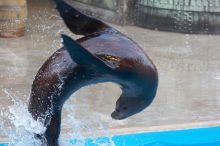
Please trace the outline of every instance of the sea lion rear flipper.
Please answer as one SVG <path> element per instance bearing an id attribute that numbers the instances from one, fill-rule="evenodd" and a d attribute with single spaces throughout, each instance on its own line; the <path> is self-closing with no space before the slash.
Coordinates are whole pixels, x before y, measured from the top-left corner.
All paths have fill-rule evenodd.
<path id="1" fill-rule="evenodd" d="M 74 33 L 76 34 L 85 35 L 92 34 L 92 33 L 101 31 L 107 28 L 109 28 L 109 26 L 104 23 L 103 22 L 85 15 L 81 13 L 64 1 L 62 0 L 54 0 L 56 4 L 56 7 L 58 11 L 63 19 L 68 28 Z"/>
<path id="2" fill-rule="evenodd" d="M 92 54 L 87 50 L 75 41 L 66 35 L 62 34 L 63 43 L 68 52 L 71 57 L 77 64 L 89 67 L 95 67 L 97 69 L 113 69 L 114 67 L 107 63 L 106 63 L 97 57 Z"/>

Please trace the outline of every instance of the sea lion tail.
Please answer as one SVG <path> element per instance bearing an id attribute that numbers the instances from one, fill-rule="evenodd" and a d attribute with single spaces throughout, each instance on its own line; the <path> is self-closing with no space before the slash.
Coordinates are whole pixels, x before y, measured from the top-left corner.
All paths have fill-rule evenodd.
<path id="1" fill-rule="evenodd" d="M 66 25 L 73 33 L 81 35 L 86 35 L 101 31 L 106 30 L 104 29 L 110 28 L 109 26 L 101 21 L 88 16 L 83 14 L 67 3 L 65 1 L 61 0 L 54 0 L 54 1 L 56 4 L 56 8 L 60 14 L 60 15 L 63 19 Z"/>
<path id="2" fill-rule="evenodd" d="M 88 67 L 88 68 L 92 68 L 96 70 L 103 71 L 109 70 L 108 71 L 112 70 L 111 66 L 110 66 L 103 61 L 97 57 L 95 56 L 79 44 L 74 40 L 69 37 L 69 36 L 62 34 L 63 44 L 67 50 L 70 56 L 77 64 Z"/>

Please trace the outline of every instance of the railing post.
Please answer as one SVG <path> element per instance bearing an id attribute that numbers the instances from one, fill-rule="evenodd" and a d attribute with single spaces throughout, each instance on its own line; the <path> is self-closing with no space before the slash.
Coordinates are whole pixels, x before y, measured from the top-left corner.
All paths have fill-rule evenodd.
<path id="1" fill-rule="evenodd" d="M 27 11 L 26 0 L 1 0 L 0 3 L 0 37 L 8 38 L 12 38 L 17 37 L 24 36 L 25 32 L 25 25 L 27 17 Z"/>

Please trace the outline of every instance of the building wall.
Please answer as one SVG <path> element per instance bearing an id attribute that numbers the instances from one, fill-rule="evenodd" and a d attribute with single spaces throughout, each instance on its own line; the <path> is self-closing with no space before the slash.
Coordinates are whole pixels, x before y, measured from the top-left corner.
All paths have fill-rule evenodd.
<path id="1" fill-rule="evenodd" d="M 163 30 L 168 31 L 174 31 L 186 33 L 220 33 L 220 0 L 69 0 L 71 4 L 87 14 L 106 21 L 122 25 L 126 24 L 131 25 L 135 25 L 147 28 Z"/>

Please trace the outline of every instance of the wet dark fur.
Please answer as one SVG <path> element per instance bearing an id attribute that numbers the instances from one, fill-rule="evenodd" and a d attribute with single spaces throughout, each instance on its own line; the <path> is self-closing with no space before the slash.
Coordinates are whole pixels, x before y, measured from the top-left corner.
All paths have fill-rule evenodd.
<path id="1" fill-rule="evenodd" d="M 102 82 L 110 81 L 121 84 L 122 94 L 116 103 L 116 109 L 112 114 L 112 118 L 117 119 L 123 119 L 133 115 L 141 111 L 151 104 L 156 94 L 158 79 L 157 71 L 154 65 L 147 55 L 142 50 L 139 46 L 130 39 L 121 33 L 100 21 L 87 16 L 80 13 L 64 2 L 56 0 L 57 8 L 68 27 L 73 33 L 85 35 L 86 36 L 75 41 L 67 36 L 63 35 L 64 47 L 56 51 L 43 65 L 38 72 L 33 82 L 30 98 L 29 106 L 29 110 L 34 119 L 38 119 L 42 120 L 47 128 L 46 132 L 39 137 L 46 137 L 47 145 L 52 146 L 57 146 L 60 130 L 62 106 L 67 99 L 78 89 L 87 85 Z"/>

